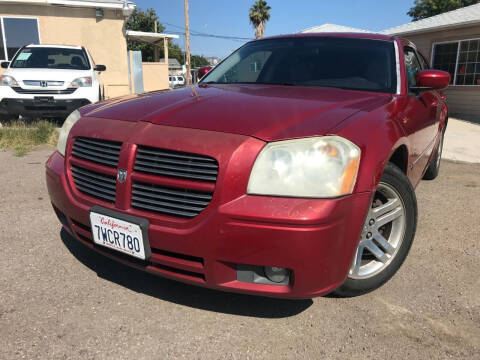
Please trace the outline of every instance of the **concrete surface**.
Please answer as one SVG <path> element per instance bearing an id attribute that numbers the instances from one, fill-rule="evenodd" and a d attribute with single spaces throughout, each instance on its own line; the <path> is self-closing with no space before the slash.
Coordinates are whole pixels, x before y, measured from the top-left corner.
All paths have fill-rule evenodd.
<path id="1" fill-rule="evenodd" d="M 480 165 L 459 164 L 443 161 L 438 180 L 421 183 L 418 189 L 419 219 L 417 234 L 409 256 L 403 266 L 393 279 L 377 291 L 357 298 L 343 299 L 324 297 L 300 301 L 278 300 L 218 292 L 174 282 L 136 271 L 101 257 L 61 233 L 59 224 L 50 206 L 44 179 L 44 163 L 53 148 L 42 147 L 22 158 L 16 158 L 9 152 L 0 152 L 0 340 L 0 359 L 338 359 L 480 359 Z"/>
<path id="2" fill-rule="evenodd" d="M 480 163 L 480 124 L 478 124 L 453 118 L 449 118 L 447 129 L 445 136 L 443 154 L 442 158 L 452 160 L 473 163 Z"/>

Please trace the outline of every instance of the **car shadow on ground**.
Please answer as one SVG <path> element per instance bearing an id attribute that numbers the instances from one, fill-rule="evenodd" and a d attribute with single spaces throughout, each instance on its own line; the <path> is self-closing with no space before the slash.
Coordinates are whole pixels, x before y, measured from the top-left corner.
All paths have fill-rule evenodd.
<path id="1" fill-rule="evenodd" d="M 83 264 L 97 273 L 99 277 L 125 287 L 136 292 L 145 294 L 163 300 L 208 311 L 245 316 L 264 318 L 282 318 L 297 315 L 310 307 L 313 303 L 312 299 L 297 300 L 278 299 L 231 293 L 223 292 L 190 285 L 156 276 L 127 266 L 100 255 L 82 244 L 75 239 L 62 228 L 60 236 L 64 244 L 73 256 Z"/>

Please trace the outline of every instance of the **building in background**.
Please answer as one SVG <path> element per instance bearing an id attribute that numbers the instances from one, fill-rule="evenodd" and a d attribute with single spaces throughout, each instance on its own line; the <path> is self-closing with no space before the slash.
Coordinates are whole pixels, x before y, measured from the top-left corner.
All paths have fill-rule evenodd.
<path id="1" fill-rule="evenodd" d="M 168 88 L 168 65 L 158 63 L 140 63 L 133 72 L 128 62 L 131 57 L 127 55 L 127 36 L 138 41 L 159 44 L 166 47 L 166 38 L 179 38 L 175 35 L 134 32 L 125 32 L 125 22 L 135 8 L 135 3 L 125 0 L 0 0 L 0 60 L 9 61 L 20 47 L 30 44 L 46 44 L 77 45 L 85 47 L 91 55 L 96 63 L 106 65 L 107 70 L 100 75 L 104 93 L 106 98 L 124 95 L 136 92 L 137 88 L 134 84 L 133 77 L 143 77 L 142 91 L 148 91 Z M 166 56 L 168 60 L 168 50 Z"/>
<path id="2" fill-rule="evenodd" d="M 452 81 L 450 86 L 446 91 L 448 104 L 451 115 L 473 120 L 480 121 L 480 3 L 396 27 L 383 31 L 384 34 L 397 35 L 408 39 L 414 43 L 420 51 L 430 61 L 432 68 L 447 71 L 452 75 Z"/>
<path id="3" fill-rule="evenodd" d="M 213 67 L 217 65 L 221 60 L 220 58 L 216 57 L 208 57 L 206 58 L 210 65 L 210 66 L 214 66 Z"/>
<path id="4" fill-rule="evenodd" d="M 469 120 L 480 121 L 480 3 L 417 21 L 391 28 L 380 32 L 383 34 L 400 36 L 413 42 L 424 56 L 429 60 L 433 68 L 450 72 L 452 78 L 451 85 L 445 91 L 448 101 L 450 116 L 454 116 Z M 374 32 L 366 30 L 358 29 L 332 24 L 325 24 L 300 31 L 305 33 L 316 32 Z"/>

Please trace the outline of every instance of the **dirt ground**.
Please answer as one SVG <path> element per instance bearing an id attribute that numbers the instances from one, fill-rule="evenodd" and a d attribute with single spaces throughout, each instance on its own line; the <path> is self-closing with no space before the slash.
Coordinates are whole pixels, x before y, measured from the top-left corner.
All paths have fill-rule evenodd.
<path id="1" fill-rule="evenodd" d="M 440 177 L 434 181 L 421 183 L 417 190 L 419 209 L 419 221 L 417 235 L 409 256 L 403 266 L 393 279 L 377 291 L 357 298 L 343 299 L 324 297 L 301 301 L 281 300 L 218 292 L 183 284 L 142 273 L 101 257 L 64 235 L 50 205 L 45 185 L 44 163 L 53 148 L 42 147 L 25 157 L 17 158 L 10 152 L 0 152 L 0 359 L 244 359 L 317 359 L 321 358 L 376 359 L 480 359 L 480 166 L 443 162 Z"/>

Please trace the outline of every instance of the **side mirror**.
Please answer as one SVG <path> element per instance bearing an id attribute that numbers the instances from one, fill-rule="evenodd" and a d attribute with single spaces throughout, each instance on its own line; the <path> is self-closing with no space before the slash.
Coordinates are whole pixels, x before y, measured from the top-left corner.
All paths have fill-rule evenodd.
<path id="1" fill-rule="evenodd" d="M 211 66 L 206 66 L 204 67 L 203 67 L 199 69 L 198 70 L 198 78 L 199 80 L 205 76 L 212 68 Z"/>
<path id="2" fill-rule="evenodd" d="M 423 70 L 418 73 L 416 78 L 417 84 L 417 89 L 436 89 L 438 90 L 447 88 L 449 86 L 451 77 L 449 73 L 444 71 L 436 70 Z"/>
<path id="3" fill-rule="evenodd" d="M 11 62 L 6 61 L 2 61 L 1 64 L 1 68 L 8 68 L 8 67 L 10 63 Z"/>
<path id="4" fill-rule="evenodd" d="M 106 66 L 104 65 L 96 65 L 94 68 L 95 71 L 97 71 L 101 72 L 106 70 Z"/>

